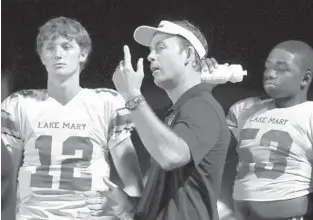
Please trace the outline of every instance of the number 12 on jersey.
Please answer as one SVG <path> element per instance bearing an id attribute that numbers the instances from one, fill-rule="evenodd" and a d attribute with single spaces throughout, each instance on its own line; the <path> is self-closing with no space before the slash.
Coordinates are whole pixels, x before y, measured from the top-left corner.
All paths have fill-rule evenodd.
<path id="1" fill-rule="evenodd" d="M 59 185 L 58 189 L 77 191 L 86 191 L 91 190 L 92 179 L 90 176 L 86 177 L 75 177 L 74 173 L 75 165 L 77 168 L 77 164 L 84 164 L 84 168 L 89 166 L 92 157 L 93 149 L 93 145 L 89 138 L 76 136 L 71 136 L 64 141 L 62 145 L 62 156 L 71 155 L 76 156 L 75 151 L 79 150 L 82 152 L 82 156 L 79 158 L 69 158 L 62 161 L 60 165 L 56 166 L 51 164 L 52 146 L 52 136 L 47 135 L 43 135 L 38 137 L 35 143 L 35 147 L 39 152 L 39 159 L 41 165 L 36 168 L 36 172 L 31 175 L 31 187 L 46 188 L 52 188 L 54 180 L 53 181 L 53 176 L 49 174 L 53 166 L 59 167 L 60 171 Z"/>

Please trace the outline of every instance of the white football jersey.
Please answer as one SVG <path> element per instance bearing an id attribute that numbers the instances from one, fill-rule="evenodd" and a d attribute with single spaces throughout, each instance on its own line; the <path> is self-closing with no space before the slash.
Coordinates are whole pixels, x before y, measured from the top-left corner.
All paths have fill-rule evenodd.
<path id="1" fill-rule="evenodd" d="M 108 161 L 109 151 L 120 142 L 129 137 L 132 126 L 129 116 L 129 112 L 124 108 L 124 100 L 116 91 L 108 89 L 82 89 L 72 100 L 64 106 L 48 95 L 47 90 L 28 90 L 15 93 L 2 102 L 2 139 L 8 147 L 17 148 L 23 151 L 23 161 L 18 174 L 20 204 L 18 210 L 18 219 L 50 219 L 61 220 L 78 219 L 89 215 L 89 210 L 85 204 L 86 197 L 81 192 L 94 190 L 107 192 L 108 188 L 103 181 L 103 177 L 109 177 L 110 171 L 110 165 Z"/>
<path id="2" fill-rule="evenodd" d="M 313 149 L 313 102 L 309 101 L 287 108 L 275 108 L 273 99 L 262 100 L 258 98 L 249 98 L 235 104 L 231 108 L 227 117 L 228 124 L 238 141 L 237 150 L 239 157 L 239 162 L 237 168 L 237 174 L 234 186 L 234 200 L 269 201 L 286 200 L 306 195 L 313 191 L 312 179 Z"/>
<path id="3" fill-rule="evenodd" d="M 217 207 L 219 216 L 219 220 L 236 220 L 235 217 L 234 212 L 224 203 L 222 201 L 218 200 L 217 203 Z"/>

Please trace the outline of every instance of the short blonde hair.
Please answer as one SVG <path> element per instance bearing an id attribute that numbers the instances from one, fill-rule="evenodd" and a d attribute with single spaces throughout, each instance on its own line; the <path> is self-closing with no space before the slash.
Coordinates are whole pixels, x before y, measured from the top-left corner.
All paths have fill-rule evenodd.
<path id="1" fill-rule="evenodd" d="M 41 52 L 44 42 L 51 38 L 63 37 L 70 40 L 75 40 L 80 47 L 82 51 L 83 51 L 89 55 L 92 49 L 92 43 L 89 35 L 85 28 L 77 21 L 73 19 L 64 17 L 59 17 L 48 20 L 44 25 L 40 27 L 36 42 L 36 50 L 38 55 L 40 56 Z M 80 66 L 82 70 L 87 61 L 87 60 Z"/>

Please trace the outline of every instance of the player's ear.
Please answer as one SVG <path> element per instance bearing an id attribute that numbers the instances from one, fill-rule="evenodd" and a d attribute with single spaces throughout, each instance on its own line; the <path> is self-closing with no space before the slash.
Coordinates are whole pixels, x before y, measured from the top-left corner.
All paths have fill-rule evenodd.
<path id="1" fill-rule="evenodd" d="M 40 54 L 39 53 L 39 57 L 43 65 L 45 66 L 46 64 L 44 57 Z"/>
<path id="2" fill-rule="evenodd" d="M 312 71 L 308 69 L 304 74 L 301 84 L 301 87 L 305 87 L 311 83 L 313 74 L 312 75 Z"/>
<path id="3" fill-rule="evenodd" d="M 38 55 L 40 59 L 42 64 L 45 66 L 46 64 L 43 54 L 45 54 L 41 51 L 43 51 L 43 45 L 42 48 L 41 46 L 39 50 L 37 50 L 37 55 Z"/>
<path id="4" fill-rule="evenodd" d="M 81 61 L 79 62 L 85 62 L 88 56 L 88 52 L 86 50 L 82 50 L 80 54 L 79 60 Z"/>

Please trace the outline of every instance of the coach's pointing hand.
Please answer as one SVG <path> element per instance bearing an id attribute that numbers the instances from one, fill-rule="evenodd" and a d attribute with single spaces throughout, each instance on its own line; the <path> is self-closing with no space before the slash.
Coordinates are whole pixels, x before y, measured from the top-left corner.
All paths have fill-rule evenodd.
<path id="1" fill-rule="evenodd" d="M 119 66 L 116 69 L 113 75 L 112 79 L 118 92 L 123 96 L 125 100 L 135 96 L 141 95 L 141 91 L 140 90 L 144 76 L 143 65 L 143 60 L 141 57 L 138 61 L 137 64 L 137 68 L 136 72 L 133 68 L 131 61 L 131 54 L 128 46 L 126 44 L 123 49 L 124 49 L 124 60 L 120 62 Z"/>

